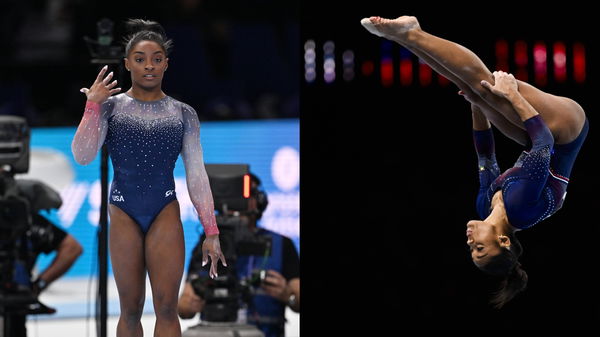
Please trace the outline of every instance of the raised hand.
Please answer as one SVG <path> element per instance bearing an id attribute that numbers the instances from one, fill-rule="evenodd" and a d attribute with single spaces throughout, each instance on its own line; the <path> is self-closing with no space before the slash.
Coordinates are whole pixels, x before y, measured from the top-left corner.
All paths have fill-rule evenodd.
<path id="1" fill-rule="evenodd" d="M 121 88 L 113 88 L 117 85 L 117 81 L 115 80 L 109 83 L 113 76 L 113 72 L 110 72 L 103 80 L 103 77 L 107 70 L 109 66 L 104 66 L 100 71 L 96 79 L 90 88 L 83 88 L 79 90 L 83 93 L 87 95 L 87 100 L 101 104 L 105 101 L 112 95 L 116 93 L 120 92 Z"/>

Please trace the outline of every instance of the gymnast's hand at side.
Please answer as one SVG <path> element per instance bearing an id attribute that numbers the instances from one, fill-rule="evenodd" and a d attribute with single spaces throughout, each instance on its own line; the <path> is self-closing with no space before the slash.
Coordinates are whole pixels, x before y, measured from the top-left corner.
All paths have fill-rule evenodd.
<path id="1" fill-rule="evenodd" d="M 79 90 L 83 93 L 87 95 L 87 100 L 101 104 L 109 98 L 112 95 L 119 92 L 122 88 L 113 88 L 117 85 L 117 81 L 115 80 L 109 83 L 113 76 L 113 72 L 110 72 L 103 80 L 103 77 L 107 70 L 109 66 L 104 66 L 100 71 L 96 79 L 90 88 L 83 88 Z"/>
<path id="2" fill-rule="evenodd" d="M 516 79 L 512 74 L 501 71 L 493 71 L 494 80 L 495 84 L 493 85 L 488 82 L 484 80 L 481 81 L 481 85 L 492 92 L 495 95 L 509 99 L 514 94 L 518 93 L 518 84 Z"/>
<path id="3" fill-rule="evenodd" d="M 213 235 L 206 236 L 206 237 L 202 245 L 202 266 L 204 266 L 208 263 L 208 259 L 210 256 L 211 264 L 209 274 L 210 277 L 214 279 L 218 276 L 217 269 L 217 263 L 219 259 L 224 266 L 228 266 L 227 265 L 225 258 L 221 250 L 219 238 L 218 234 Z"/>

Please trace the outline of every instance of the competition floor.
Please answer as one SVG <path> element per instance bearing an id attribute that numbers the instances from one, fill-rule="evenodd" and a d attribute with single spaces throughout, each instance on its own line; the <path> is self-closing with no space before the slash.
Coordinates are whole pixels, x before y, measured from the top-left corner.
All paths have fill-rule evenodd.
<path id="1" fill-rule="evenodd" d="M 55 281 L 40 297 L 40 301 L 49 306 L 58 310 L 54 315 L 45 315 L 29 316 L 27 324 L 28 337 L 97 337 L 96 330 L 95 312 L 97 285 L 96 280 L 82 279 L 66 279 Z M 108 292 L 108 311 L 109 317 L 107 325 L 107 337 L 116 337 L 116 327 L 119 311 L 117 290 L 113 280 L 109 277 Z M 146 299 L 142 321 L 145 336 L 153 336 L 154 320 L 151 289 L 148 282 L 146 288 Z M 299 337 L 299 314 L 295 313 L 288 308 L 286 312 L 286 337 Z M 198 324 L 198 318 L 187 320 L 180 320 L 183 332 L 189 327 Z"/>

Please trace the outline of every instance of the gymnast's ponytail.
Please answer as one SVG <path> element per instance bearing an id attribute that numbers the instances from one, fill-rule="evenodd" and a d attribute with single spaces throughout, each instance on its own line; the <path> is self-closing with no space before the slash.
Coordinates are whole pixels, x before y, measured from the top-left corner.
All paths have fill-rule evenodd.
<path id="1" fill-rule="evenodd" d="M 163 49 L 166 55 L 168 55 L 172 48 L 173 44 L 172 40 L 167 38 L 165 30 L 158 22 L 154 21 L 139 19 L 129 19 L 125 24 L 129 35 L 126 36 L 125 41 L 125 56 L 128 56 L 132 48 L 140 41 L 153 41 L 160 45 Z"/>
<path id="2" fill-rule="evenodd" d="M 501 282 L 500 289 L 494 295 L 491 300 L 491 305 L 492 303 L 495 308 L 499 309 L 512 299 L 519 293 L 525 289 L 528 281 L 528 276 L 526 272 L 521 268 L 521 264 L 517 261 L 516 264 L 508 274 Z"/>
<path id="3" fill-rule="evenodd" d="M 491 304 L 498 309 L 502 307 L 519 293 L 525 289 L 528 281 L 528 274 L 522 269 L 518 259 L 522 253 L 522 247 L 513 232 L 508 235 L 511 244 L 509 249 L 502 248 L 502 253 L 490 260 L 487 264 L 479 266 L 481 270 L 491 275 L 503 277 L 499 290 L 494 295 L 491 300 Z"/>

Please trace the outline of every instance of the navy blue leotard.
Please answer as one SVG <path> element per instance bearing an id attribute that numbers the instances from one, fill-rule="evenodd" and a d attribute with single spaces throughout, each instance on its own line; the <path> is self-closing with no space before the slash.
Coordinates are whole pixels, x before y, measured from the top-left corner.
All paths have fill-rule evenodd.
<path id="1" fill-rule="evenodd" d="M 72 148 L 75 159 L 82 164 L 87 164 L 93 160 L 102 144 L 106 144 L 113 165 L 114 175 L 110 190 L 109 202 L 124 211 L 139 225 L 142 232 L 146 233 L 157 216 L 166 205 L 176 199 L 175 186 L 173 172 L 176 160 L 181 152 L 186 172 L 186 181 L 191 200 L 199 215 L 207 235 L 218 234 L 218 229 L 215 221 L 213 200 L 203 161 L 203 154 L 199 139 L 199 123 L 197 115 L 193 108 L 168 96 L 156 101 L 140 101 L 124 93 L 109 98 L 102 106 L 88 101 L 84 114 L 73 141 Z"/>
<path id="2" fill-rule="evenodd" d="M 566 196 L 566 192 L 572 168 L 578 153 L 588 133 L 589 123 L 587 119 L 582 130 L 576 139 L 567 144 L 555 144 L 552 134 L 539 115 L 523 121 L 530 139 L 530 143 L 527 150 L 523 151 L 512 168 L 507 170 L 501 174 L 495 157 L 494 140 L 492 130 L 472 131 L 479 162 L 479 173 L 480 187 L 476 203 L 477 212 L 483 220 L 491 213 L 491 202 L 493 195 L 501 189 L 509 223 L 514 227 L 520 229 L 528 228 L 549 217 L 561 208 Z"/>

